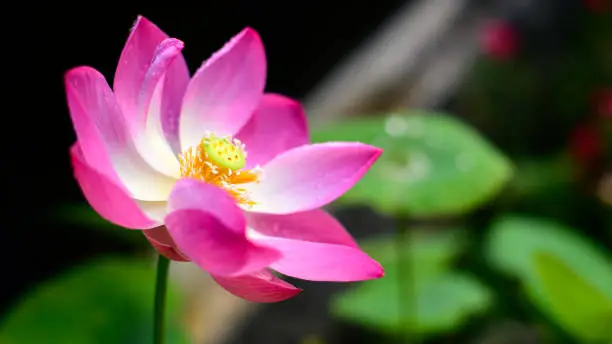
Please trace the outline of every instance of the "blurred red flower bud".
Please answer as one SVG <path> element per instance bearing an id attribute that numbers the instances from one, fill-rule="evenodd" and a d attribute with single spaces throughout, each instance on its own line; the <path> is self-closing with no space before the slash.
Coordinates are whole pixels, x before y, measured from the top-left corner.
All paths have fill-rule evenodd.
<path id="1" fill-rule="evenodd" d="M 595 162 L 602 152 L 603 144 L 596 128 L 590 125 L 582 124 L 575 128 L 570 137 L 570 147 L 569 147 L 571 156 L 581 165 L 586 167 Z"/>
<path id="2" fill-rule="evenodd" d="M 514 56 L 518 48 L 518 35 L 516 29 L 506 21 L 499 19 L 488 22 L 483 28 L 480 39 L 483 53 L 492 58 L 500 60 L 509 60 Z"/>

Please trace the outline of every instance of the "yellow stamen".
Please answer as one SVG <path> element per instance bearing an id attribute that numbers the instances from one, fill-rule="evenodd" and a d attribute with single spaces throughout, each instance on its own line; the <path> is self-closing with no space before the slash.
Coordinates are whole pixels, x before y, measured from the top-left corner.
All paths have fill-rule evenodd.
<path id="1" fill-rule="evenodd" d="M 247 154 L 244 145 L 239 140 L 228 137 L 221 138 L 211 134 L 207 134 L 197 146 L 191 147 L 179 155 L 179 159 L 182 177 L 188 177 L 196 179 L 212 184 L 216 185 L 226 190 L 241 205 L 249 207 L 255 204 L 248 194 L 246 188 L 237 185 L 255 182 L 259 182 L 261 175 L 261 171 L 257 168 L 246 170 L 242 170 L 246 163 Z"/>

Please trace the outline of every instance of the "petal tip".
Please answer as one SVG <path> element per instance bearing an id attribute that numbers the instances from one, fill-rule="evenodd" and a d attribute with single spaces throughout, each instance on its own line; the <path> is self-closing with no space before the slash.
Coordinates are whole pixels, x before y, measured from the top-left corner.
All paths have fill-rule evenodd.
<path id="1" fill-rule="evenodd" d="M 378 147 L 362 143 L 358 143 L 362 148 L 365 154 L 364 158 L 369 155 L 366 159 L 367 159 L 360 170 L 357 174 L 360 178 L 367 173 L 367 172 L 383 153 L 383 149 Z"/>
<path id="2" fill-rule="evenodd" d="M 71 79 L 75 77 L 78 77 L 84 74 L 93 73 L 100 74 L 95 68 L 85 65 L 80 66 L 74 67 L 68 70 L 64 73 L 64 79 L 67 80 Z"/>
<path id="3" fill-rule="evenodd" d="M 159 57 L 159 55 L 163 54 L 163 51 L 167 51 L 168 49 L 172 49 L 173 54 L 175 55 L 179 53 L 184 47 L 184 42 L 178 39 L 174 38 L 168 38 L 164 40 L 156 47 L 156 50 L 154 59 Z"/>
<path id="4" fill-rule="evenodd" d="M 250 27 L 245 27 L 236 37 L 240 40 L 247 40 L 256 45 L 264 54 L 265 56 L 264 44 L 263 46 L 263 41 L 259 33 L 254 29 Z"/>
<path id="5" fill-rule="evenodd" d="M 87 84 L 93 80 L 98 81 L 102 80 L 106 83 L 106 78 L 97 70 L 95 68 L 88 66 L 84 65 L 80 66 L 74 67 L 65 72 L 63 78 L 66 93 L 69 97 Z"/>
<path id="6" fill-rule="evenodd" d="M 273 298 L 266 300 L 259 300 L 253 302 L 266 303 L 274 303 L 283 302 L 295 297 L 300 294 L 301 294 L 303 290 L 304 289 L 295 287 L 291 286 L 293 287 L 288 287 L 284 288 L 284 291 L 274 298 Z"/>
<path id="7" fill-rule="evenodd" d="M 285 301 L 291 298 L 295 297 L 300 294 L 302 293 L 303 289 L 301 288 L 295 288 L 292 290 L 287 292 L 286 296 L 285 298 L 280 300 L 281 301 Z"/>
<path id="8" fill-rule="evenodd" d="M 384 269 L 380 263 L 372 259 L 371 261 L 372 263 L 370 274 L 371 277 L 368 279 L 377 279 L 381 278 L 385 276 L 385 272 Z"/>
<path id="9" fill-rule="evenodd" d="M 383 152 L 383 149 L 378 147 L 366 144 L 362 144 L 366 147 L 371 151 L 374 160 L 381 156 Z"/>
<path id="10" fill-rule="evenodd" d="M 140 14 L 138 14 L 134 23 L 132 27 L 131 31 L 134 31 L 138 28 L 144 25 L 153 25 L 154 27 L 154 24 L 144 16 Z"/>
<path id="11" fill-rule="evenodd" d="M 260 36 L 258 32 L 254 29 L 248 26 L 241 31 L 240 35 L 243 36 L 250 36 L 254 38 L 260 38 Z"/>
<path id="12" fill-rule="evenodd" d="M 383 150 L 382 148 L 374 147 L 375 148 L 373 156 L 373 160 L 375 161 L 383 154 Z"/>
<path id="13" fill-rule="evenodd" d="M 385 276 L 385 272 L 383 268 L 381 267 L 374 275 L 374 279 L 376 279 L 381 278 Z"/>
<path id="14" fill-rule="evenodd" d="M 363 145 L 366 149 L 370 151 L 370 155 L 371 155 L 367 163 L 365 164 L 367 169 L 368 169 L 379 159 L 383 152 L 383 149 L 380 148 L 375 146 L 364 144 Z"/>
<path id="15" fill-rule="evenodd" d="M 362 262 L 361 269 L 360 277 L 356 277 L 351 281 L 365 281 L 370 280 L 379 279 L 385 276 L 385 272 L 384 269 L 380 263 L 372 258 L 366 255 L 365 252 L 361 252 L 365 255 L 366 260 Z"/>

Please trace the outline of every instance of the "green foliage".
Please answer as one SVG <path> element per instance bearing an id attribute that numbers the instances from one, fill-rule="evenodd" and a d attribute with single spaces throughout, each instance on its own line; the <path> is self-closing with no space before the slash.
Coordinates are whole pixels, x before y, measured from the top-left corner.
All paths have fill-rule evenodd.
<path id="1" fill-rule="evenodd" d="M 452 263 L 464 249 L 466 244 L 466 230 L 462 228 L 452 228 L 441 231 L 436 231 L 429 228 L 410 230 L 404 242 L 398 243 L 398 238 L 394 236 L 385 236 L 364 241 L 360 243 L 361 248 L 385 267 L 386 271 L 388 266 L 392 267 L 397 264 L 398 254 L 398 248 L 401 248 L 401 258 L 405 258 L 413 262 L 413 267 L 419 276 L 428 276 L 448 269 Z"/>
<path id="2" fill-rule="evenodd" d="M 407 214 L 414 216 L 423 216 L 452 215 L 468 212 L 488 201 L 502 188 L 511 175 L 511 166 L 509 161 L 495 148 L 489 144 L 475 131 L 457 119 L 450 116 L 415 110 L 383 117 L 353 118 L 324 127 L 312 134 L 314 142 L 337 141 L 358 141 L 374 145 L 384 149 L 384 153 L 379 160 L 359 183 L 338 201 L 349 203 L 367 203 L 382 212 L 396 215 Z"/>
<path id="3" fill-rule="evenodd" d="M 385 267 L 385 278 L 363 283 L 357 287 L 339 296 L 333 303 L 333 313 L 343 319 L 392 333 L 400 333 L 408 331 L 422 335 L 444 332 L 462 324 L 469 316 L 486 310 L 491 302 L 491 293 L 484 285 L 466 274 L 449 270 L 452 261 L 462 249 L 463 231 L 448 231 L 443 233 L 435 234 L 419 232 L 406 241 L 405 245 L 400 246 L 392 237 L 364 243 L 363 248 Z M 405 259 L 404 263 L 409 264 L 410 272 L 400 270 L 405 267 L 400 259 Z M 402 256 L 398 261 L 398 247 Z M 416 312 L 411 312 L 409 308 L 414 308 Z M 410 288 L 415 288 L 411 293 Z"/>
<path id="4" fill-rule="evenodd" d="M 520 279 L 534 305 L 578 339 L 590 341 L 609 337 L 612 333 L 609 327 L 612 313 L 612 260 L 598 248 L 574 233 L 572 229 L 550 221 L 516 216 L 505 216 L 494 223 L 487 244 L 487 259 L 493 266 Z"/>
<path id="5" fill-rule="evenodd" d="M 553 255 L 538 252 L 535 257 L 535 265 L 538 277 L 541 281 L 544 293 L 548 296 L 550 303 L 546 303 L 547 310 L 567 331 L 588 342 L 599 342 L 605 340 L 612 340 L 612 331 L 610 327 L 612 320 L 612 298 L 607 297 L 587 283 L 575 272 Z"/>
<path id="6" fill-rule="evenodd" d="M 72 269 L 51 280 L 44 282 L 23 296 L 20 301 L 10 309 L 0 324 L 0 342 L 7 344 L 39 343 L 52 344 L 103 344 L 112 343 L 147 344 L 152 342 L 153 298 L 155 278 L 155 269 L 150 262 L 108 258 L 90 262 Z M 171 286 L 168 297 L 167 326 L 167 344 L 187 344 L 184 331 L 178 323 L 177 313 L 181 300 L 180 295 Z"/>

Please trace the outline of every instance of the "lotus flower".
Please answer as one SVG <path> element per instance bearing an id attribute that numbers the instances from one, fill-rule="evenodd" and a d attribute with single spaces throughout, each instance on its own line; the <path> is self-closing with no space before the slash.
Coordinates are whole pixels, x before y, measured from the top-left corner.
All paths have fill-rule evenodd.
<path id="1" fill-rule="evenodd" d="M 246 28 L 206 61 L 191 79 L 182 53 L 183 43 L 168 36 L 145 18 L 139 17 L 120 56 L 112 90 L 99 72 L 89 67 L 76 67 L 64 75 L 68 102 L 77 140 L 70 150 L 75 176 L 88 202 L 105 219 L 122 227 L 141 230 L 153 246 L 163 255 L 176 261 L 191 261 L 210 274 L 220 285 L 233 294 L 254 302 L 272 302 L 287 299 L 301 290 L 276 277 L 272 270 L 288 276 L 317 281 L 355 281 L 382 277 L 382 267 L 362 251 L 340 223 L 320 208 L 346 192 L 364 175 L 381 154 L 381 149 L 360 143 L 344 142 L 309 144 L 307 124 L 303 110 L 297 102 L 280 95 L 263 93 L 266 75 L 266 58 L 260 37 L 253 29 Z"/>

